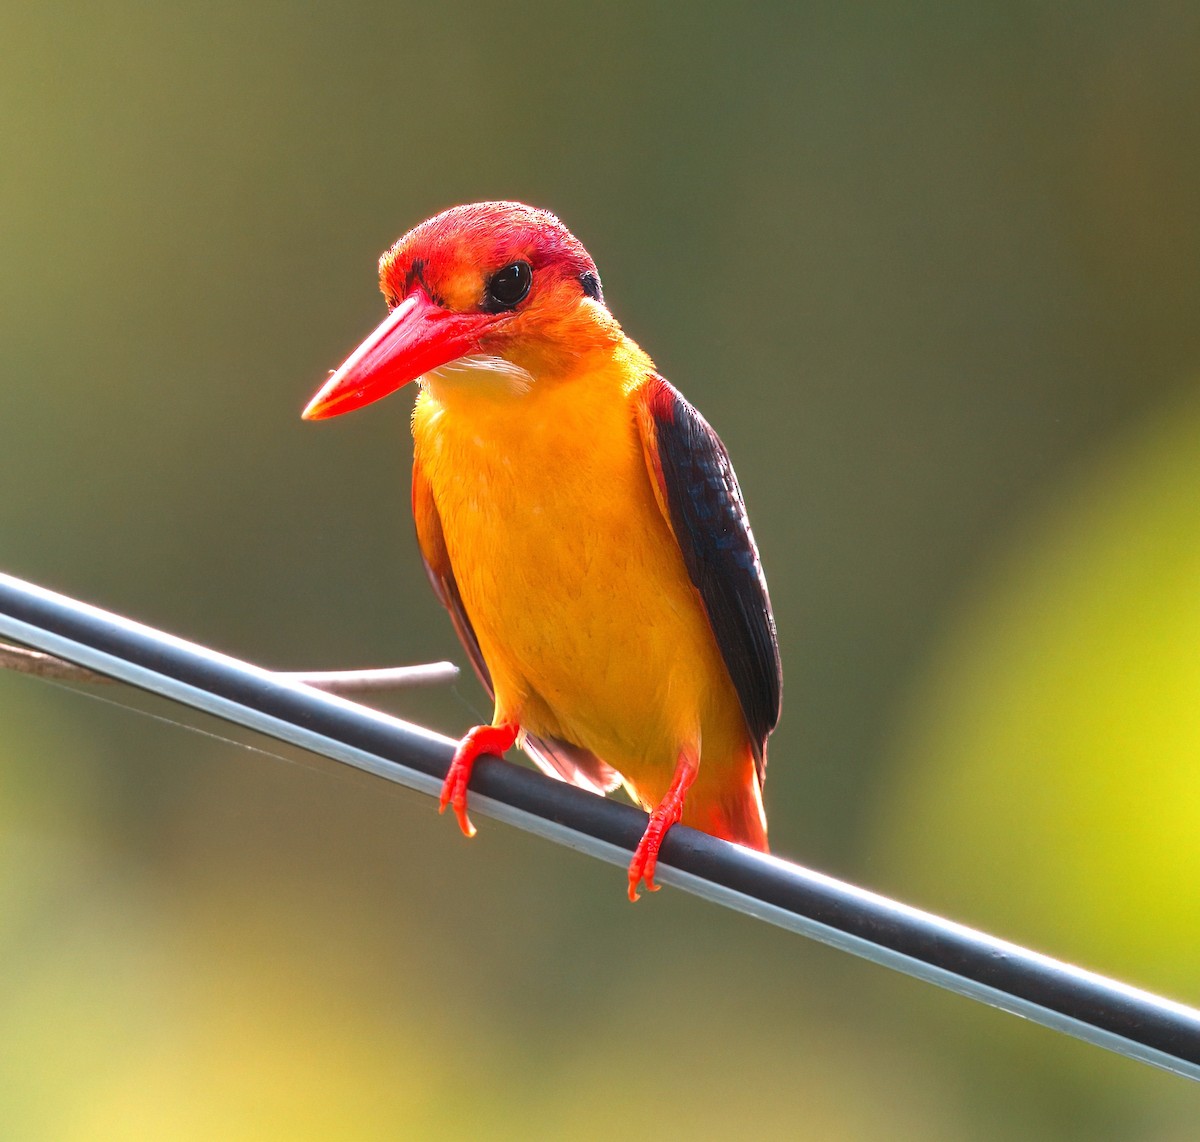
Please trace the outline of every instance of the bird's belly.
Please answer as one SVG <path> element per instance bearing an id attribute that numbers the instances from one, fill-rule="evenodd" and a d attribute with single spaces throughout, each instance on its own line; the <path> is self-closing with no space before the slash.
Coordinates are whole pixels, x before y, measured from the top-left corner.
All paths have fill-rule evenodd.
<path id="1" fill-rule="evenodd" d="M 543 440 L 538 447 L 474 447 L 475 441 L 443 444 L 472 451 L 453 462 L 454 479 L 434 482 L 435 495 L 459 589 L 493 679 L 498 710 L 535 734 L 565 738 L 594 752 L 638 786 L 660 786 L 685 744 L 699 745 L 703 733 L 727 738 L 741 726 L 740 713 L 724 664 L 674 538 L 658 506 L 632 424 L 582 454 Z"/>
<path id="2" fill-rule="evenodd" d="M 620 525 L 582 489 L 559 482 L 550 503 L 533 496 L 512 512 L 503 501 L 479 516 L 474 536 L 466 526 L 457 540 L 472 551 L 490 551 L 492 558 L 452 558 L 465 604 L 496 682 L 498 701 L 520 705 L 519 719 L 529 730 L 561 736 L 590 748 L 617 767 L 649 749 L 652 753 L 664 734 L 676 742 L 698 728 L 667 723 L 696 719 L 694 710 L 683 715 L 667 701 L 672 691 L 687 687 L 688 679 L 712 638 L 671 537 L 652 500 Z"/>

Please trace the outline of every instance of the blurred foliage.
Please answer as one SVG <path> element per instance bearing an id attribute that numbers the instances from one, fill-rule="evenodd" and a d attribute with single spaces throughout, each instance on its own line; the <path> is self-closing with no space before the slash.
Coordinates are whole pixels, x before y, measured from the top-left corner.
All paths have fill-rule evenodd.
<path id="1" fill-rule="evenodd" d="M 0 427 L 0 567 L 271 666 L 334 667 L 461 656 L 423 577 L 408 521 L 406 401 L 322 426 L 297 421 L 306 396 L 381 314 L 373 261 L 402 230 L 452 202 L 515 196 L 556 210 L 596 256 L 613 310 L 727 440 L 748 496 L 780 623 L 787 686 L 766 795 L 776 850 L 1106 971 L 1196 1000 L 1195 569 L 1195 384 L 1200 364 L 1200 9 L 1177 0 L 1138 5 L 684 6 L 110 3 L 62 10 L 18 0 L 0 8 L 0 346 L 7 378 Z M 0 1121 L 18 1138 L 591 1137 L 747 1133 L 766 1138 L 1166 1139 L 1192 1137 L 1197 1105 L 1187 1084 L 667 892 L 629 908 L 617 873 L 492 824 L 469 845 L 421 799 L 325 768 L 287 763 L 28 679 L 0 678 L 0 1024 Z M 473 681 L 397 704 L 406 715 L 455 732 L 487 710 Z"/>
<path id="2" fill-rule="evenodd" d="M 1033 941 L 1200 1004 L 1194 950 L 1200 943 L 1200 553 L 1200 402 L 1192 395 L 1105 456 L 1044 512 L 1013 556 L 994 569 L 923 680 L 910 735 L 898 734 L 895 784 L 879 793 L 879 834 L 893 875 L 937 898 L 936 907 L 1002 927 L 1017 939 Z"/>
<path id="3" fill-rule="evenodd" d="M 976 589 L 913 689 L 909 724 L 895 733 L 893 765 L 876 793 L 878 882 L 898 888 L 913 902 L 1195 1005 L 1200 1003 L 1195 950 L 1200 941 L 1200 627 L 1200 427 L 1200 400 L 1193 392 L 1097 455 L 1054 497 Z M 1069 1059 L 1071 1082 L 1088 1091 L 1085 1119 L 1099 1131 L 1128 1112 L 1134 1076 L 1122 1073 L 1101 1094 L 1085 1058 Z M 1005 1054 L 1029 1068 L 1049 1065 L 1050 1043 L 1033 1046 L 1011 1027 L 973 1050 Z"/>

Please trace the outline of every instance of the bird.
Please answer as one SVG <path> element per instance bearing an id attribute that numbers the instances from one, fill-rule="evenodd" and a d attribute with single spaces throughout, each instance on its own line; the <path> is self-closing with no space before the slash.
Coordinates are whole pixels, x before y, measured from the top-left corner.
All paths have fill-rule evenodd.
<path id="1" fill-rule="evenodd" d="M 466 797 L 474 760 L 519 745 L 545 773 L 601 795 L 621 787 L 650 817 L 628 868 L 628 898 L 656 889 L 655 872 L 664 836 L 677 822 L 764 853 L 768 848 L 763 790 L 769 736 L 779 721 L 782 680 L 777 634 L 763 567 L 729 455 L 714 430 L 625 332 L 606 304 L 597 267 L 581 242 L 551 212 L 516 202 L 488 201 L 448 208 L 407 232 L 379 259 L 379 280 L 389 314 L 318 390 L 301 415 L 311 421 L 359 409 L 414 381 L 412 508 L 424 569 L 495 708 L 491 723 L 471 728 L 458 744 L 442 789 L 439 812 L 452 807 L 464 834 L 473 836 Z"/>

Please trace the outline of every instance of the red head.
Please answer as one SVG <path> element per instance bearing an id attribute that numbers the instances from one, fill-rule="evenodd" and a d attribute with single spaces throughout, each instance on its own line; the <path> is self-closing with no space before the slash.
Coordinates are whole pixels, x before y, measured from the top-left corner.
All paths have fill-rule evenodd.
<path id="1" fill-rule="evenodd" d="M 422 223 L 398 240 L 380 259 L 380 283 L 391 313 L 318 392 L 303 413 L 305 419 L 320 419 L 361 407 L 452 361 L 477 354 L 502 357 L 534 373 L 558 367 L 595 345 L 612 341 L 620 332 L 603 307 L 599 275 L 587 251 L 553 214 L 514 202 L 487 202 L 452 208 Z"/>

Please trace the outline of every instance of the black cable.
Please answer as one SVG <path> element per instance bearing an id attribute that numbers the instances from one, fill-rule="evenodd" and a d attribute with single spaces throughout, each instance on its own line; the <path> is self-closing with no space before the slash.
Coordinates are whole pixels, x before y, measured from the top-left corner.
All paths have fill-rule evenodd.
<path id="1" fill-rule="evenodd" d="M 1200 1079 L 1200 1012 L 906 906 L 791 863 L 741 848 L 680 825 L 673 827 L 662 846 L 658 880 L 1096 1044 L 1194 1079 Z M 455 744 L 444 736 L 337 697 L 286 680 L 261 669 L 0 573 L 0 635 L 422 792 L 437 794 Z M 613 863 L 625 865 L 645 828 L 646 816 L 632 807 L 604 799 L 496 758 L 479 761 L 471 785 L 473 811 L 492 816 Z"/>

